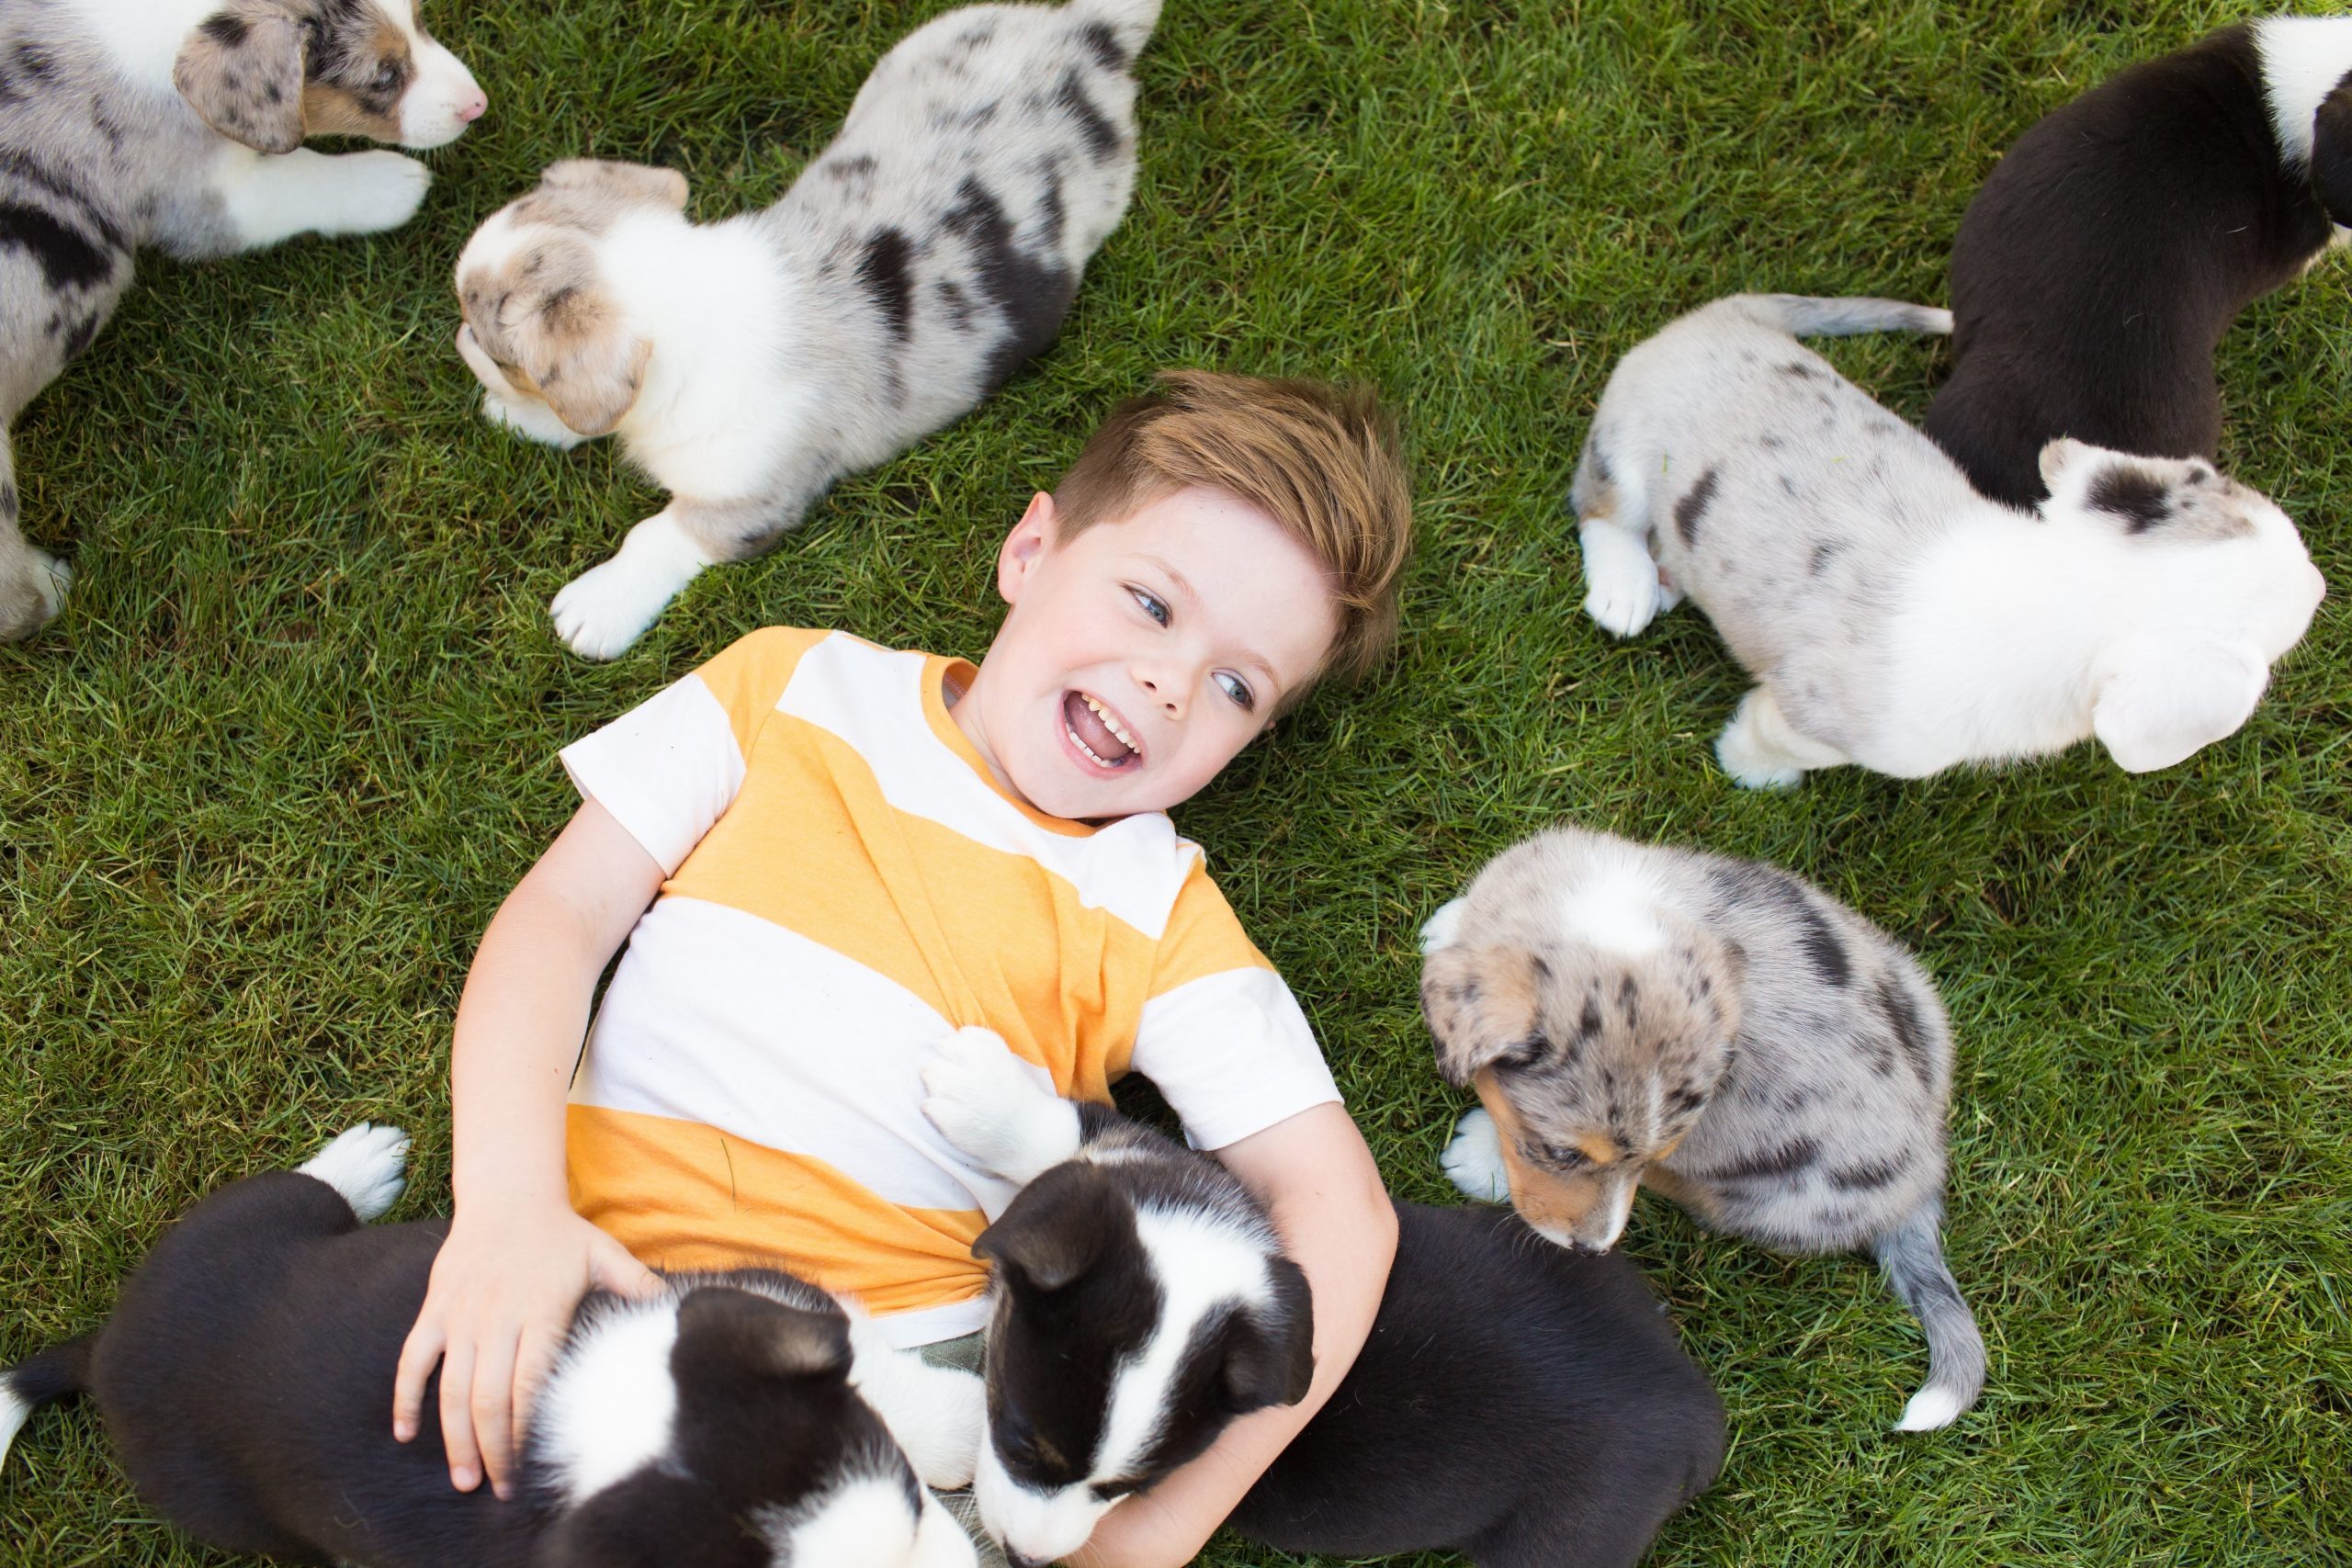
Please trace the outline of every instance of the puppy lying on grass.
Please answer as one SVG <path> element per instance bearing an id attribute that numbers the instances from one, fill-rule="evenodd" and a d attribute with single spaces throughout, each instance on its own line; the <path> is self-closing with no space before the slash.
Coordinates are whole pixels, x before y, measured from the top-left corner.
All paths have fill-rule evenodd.
<path id="1" fill-rule="evenodd" d="M 1942 1427 L 1975 1402 L 1984 1377 L 1984 1350 L 1973 1316 L 1945 1263 L 1939 1232 L 1953 1045 L 1937 994 L 1917 964 L 1886 934 L 1808 885 L 1769 866 L 1563 828 L 1509 849 L 1424 926 L 1423 1004 L 1443 1076 L 1480 1095 L 1442 1159 L 1449 1175 L 1471 1197 L 1509 1201 L 1535 1230 L 1566 1247 L 1605 1252 L 1623 1233 L 1639 1183 L 1664 1192 L 1710 1226 L 1785 1252 L 1825 1253 L 1869 1247 L 1928 1333 L 1931 1373 L 1906 1407 L 1899 1430 Z"/>
<path id="2" fill-rule="evenodd" d="M 436 1426 L 408 1446 L 394 1441 L 384 1417 L 384 1392 L 447 1225 L 439 1221 L 370 1226 L 401 1193 L 408 1138 L 395 1128 L 360 1125 L 338 1137 L 296 1172 L 271 1172 L 232 1184 L 191 1208 L 134 1271 L 105 1326 L 0 1372 L 0 1455 L 33 1407 L 80 1392 L 94 1397 L 139 1495 L 167 1520 L 216 1547 L 291 1562 L 382 1568 L 641 1568 L 723 1563 L 751 1568 L 972 1568 L 972 1543 L 918 1479 L 951 1487 L 969 1479 L 980 1420 L 978 1381 L 895 1350 L 814 1287 L 773 1270 L 676 1277 L 650 1300 L 592 1292 L 579 1310 L 565 1353 L 539 1396 L 515 1502 L 449 1488 Z"/>
<path id="3" fill-rule="evenodd" d="M 1926 428 L 1987 496 L 2025 507 L 2045 494 L 2037 455 L 2062 434 L 2135 455 L 2214 458 L 2222 425 L 2213 347 L 2246 304 L 2301 276 L 2352 224 L 2352 17 L 2282 17 L 2226 28 L 2189 48 L 2131 68 L 2040 120 L 2003 157 L 1965 213 L 1951 254 L 1955 368 L 1927 412 Z"/>
<path id="4" fill-rule="evenodd" d="M 2198 460 L 2144 459 L 2057 439 L 2040 455 L 2051 497 L 2033 513 L 1984 500 L 1936 444 L 1879 405 L 1791 334 L 1946 329 L 1945 312 L 1882 300 L 1739 295 L 1690 312 L 1626 355 L 1605 389 L 1573 483 L 1592 618 L 1626 637 L 1688 593 L 1757 682 L 1716 743 L 1724 770 L 1747 787 L 1793 785 L 1808 770 L 1852 762 L 1896 777 L 2053 753 L 2094 734 L 2130 772 L 2167 768 L 2244 726 L 2268 681 L 2269 665 L 2300 641 L 2325 590 L 2298 533 L 2278 506 Z"/>
<path id="5" fill-rule="evenodd" d="M 699 227 L 685 220 L 686 180 L 672 170 L 582 160 L 552 165 L 538 188 L 498 211 L 476 232 L 458 260 L 459 354 L 485 388 L 484 417 L 559 448 L 617 433 L 631 461 L 673 493 L 665 510 L 634 527 L 617 555 L 568 584 L 550 606 L 559 637 L 578 654 L 605 660 L 624 652 L 704 567 L 765 552 L 840 476 L 874 466 L 965 413 L 1056 337 L 1087 263 L 1125 213 L 1136 171 L 1133 62 L 1155 27 L 1160 0 L 1073 0 L 1062 6 L 983 4 L 944 13 L 899 42 L 873 70 L 837 136 L 773 207 Z"/>
<path id="6" fill-rule="evenodd" d="M 384 150 L 331 156 L 300 146 L 312 133 L 351 134 L 422 149 L 447 143 L 485 110 L 487 101 L 464 65 L 418 27 L 411 0 L 6 0 L 0 10 L 0 641 L 29 637 L 57 615 L 71 574 L 62 562 L 25 543 L 19 528 L 22 500 L 6 425 L 91 342 L 130 285 L 134 252 L 149 245 L 187 261 L 266 247 L 299 234 L 372 233 L 405 223 L 421 203 L 431 176 L 424 163 Z"/>

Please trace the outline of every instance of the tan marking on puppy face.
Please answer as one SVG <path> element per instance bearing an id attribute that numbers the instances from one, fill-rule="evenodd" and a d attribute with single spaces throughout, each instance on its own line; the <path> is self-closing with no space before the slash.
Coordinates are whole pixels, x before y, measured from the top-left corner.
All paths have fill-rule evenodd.
<path id="1" fill-rule="evenodd" d="M 1593 1223 L 1615 1185 L 1591 1171 L 1564 1171 L 1536 1157 L 1529 1144 L 1529 1130 L 1510 1095 L 1498 1083 L 1494 1069 L 1481 1069 L 1472 1080 L 1480 1100 L 1496 1122 L 1512 1207 L 1532 1229 L 1570 1246 L 1592 1230 Z"/>
<path id="2" fill-rule="evenodd" d="M 593 245 L 584 236 L 553 230 L 540 231 L 498 255 L 463 262 L 456 283 L 465 321 L 480 352 L 494 366 L 506 386 L 492 389 L 544 401 L 567 427 L 585 436 L 604 435 L 615 429 L 637 400 L 653 344 L 632 332 L 597 277 Z"/>
<path id="3" fill-rule="evenodd" d="M 334 25 L 330 49 L 314 51 L 311 77 L 302 90 L 302 110 L 311 134 L 351 134 L 388 142 L 400 140 L 401 99 L 417 73 L 407 35 L 392 18 L 372 6 L 357 6 Z"/>

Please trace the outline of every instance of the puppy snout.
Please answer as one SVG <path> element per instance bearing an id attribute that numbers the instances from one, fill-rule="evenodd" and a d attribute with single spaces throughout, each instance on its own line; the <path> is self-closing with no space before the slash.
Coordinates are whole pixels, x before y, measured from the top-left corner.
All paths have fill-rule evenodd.
<path id="1" fill-rule="evenodd" d="M 470 95 L 457 105 L 455 112 L 460 122 L 469 124 L 478 119 L 487 111 L 487 96 L 477 87 Z"/>
<path id="2" fill-rule="evenodd" d="M 1006 1553 L 1011 1568 L 1049 1568 L 1050 1559 L 1034 1559 L 1023 1556 L 1008 1549 Z"/>

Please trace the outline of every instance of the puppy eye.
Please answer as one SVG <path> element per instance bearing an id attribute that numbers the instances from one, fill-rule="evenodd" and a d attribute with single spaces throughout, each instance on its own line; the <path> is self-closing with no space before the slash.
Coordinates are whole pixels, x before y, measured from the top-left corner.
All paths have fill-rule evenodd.
<path id="1" fill-rule="evenodd" d="M 398 85 L 401 78 L 401 65 L 396 61 L 388 61 L 379 67 L 372 80 L 372 86 L 379 90 L 388 90 Z"/>
<path id="2" fill-rule="evenodd" d="M 1098 1501 L 1112 1502 L 1132 1494 L 1140 1489 L 1140 1483 L 1131 1480 L 1097 1483 L 1089 1488 Z"/>
<path id="3" fill-rule="evenodd" d="M 1158 624 L 1164 626 L 1170 624 L 1170 614 L 1165 603 L 1145 590 L 1130 586 L 1128 591 L 1139 606 Z"/>
<path id="4" fill-rule="evenodd" d="M 1255 696 L 1248 683 L 1237 675 L 1227 671 L 1220 671 L 1214 677 L 1227 696 L 1246 712 L 1254 711 Z"/>
<path id="5" fill-rule="evenodd" d="M 1561 1169 L 1574 1170 L 1590 1163 L 1589 1157 L 1581 1150 L 1546 1144 L 1530 1145 L 1523 1143 L 1521 1146 L 1521 1155 L 1532 1161 Z"/>

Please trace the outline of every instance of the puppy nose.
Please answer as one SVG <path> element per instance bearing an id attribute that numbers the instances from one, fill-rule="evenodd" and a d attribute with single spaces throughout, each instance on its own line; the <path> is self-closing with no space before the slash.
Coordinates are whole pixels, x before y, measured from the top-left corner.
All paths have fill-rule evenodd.
<path id="1" fill-rule="evenodd" d="M 1029 1559 L 1007 1549 L 1007 1557 L 1012 1568 L 1049 1568 L 1049 1560 Z"/>
<path id="2" fill-rule="evenodd" d="M 469 124 L 486 113 L 487 104 L 486 95 L 478 90 L 457 107 L 456 113 L 460 122 Z"/>

